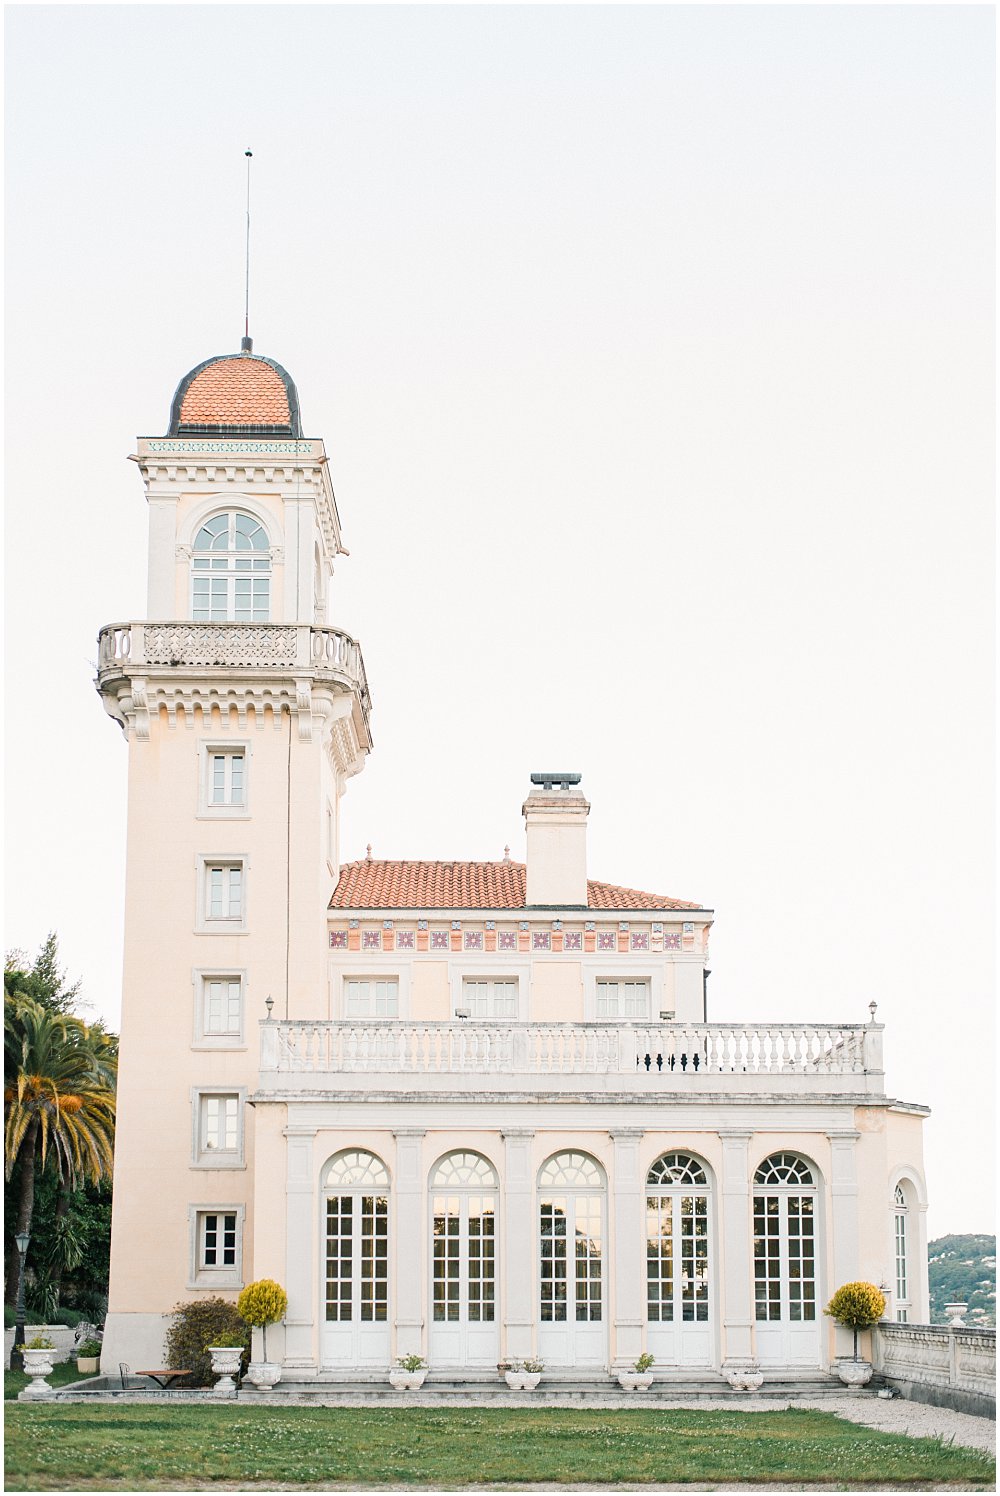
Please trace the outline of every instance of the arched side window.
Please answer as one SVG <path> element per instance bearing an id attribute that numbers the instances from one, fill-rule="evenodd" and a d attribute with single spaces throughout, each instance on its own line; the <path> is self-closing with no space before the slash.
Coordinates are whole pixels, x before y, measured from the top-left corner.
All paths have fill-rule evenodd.
<path id="1" fill-rule="evenodd" d="M 498 1177 L 491 1163 L 478 1152 L 458 1150 L 441 1157 L 431 1173 L 432 1233 L 432 1326 L 458 1326 L 460 1337 L 471 1326 L 494 1325 L 496 1314 L 496 1220 Z"/>
<path id="2" fill-rule="evenodd" d="M 650 1326 L 669 1327 L 709 1321 L 708 1202 L 708 1179 L 703 1165 L 689 1154 L 670 1152 L 657 1158 L 648 1171 L 646 1185 L 646 1248 L 647 1318 Z M 682 1360 L 682 1349 L 668 1337 L 656 1340 L 658 1359 Z"/>
<path id="3" fill-rule="evenodd" d="M 388 1251 L 389 1173 L 381 1159 L 366 1150 L 354 1149 L 336 1154 L 325 1170 L 326 1216 L 326 1322 L 337 1325 L 388 1325 Z"/>
<path id="4" fill-rule="evenodd" d="M 594 1159 L 582 1152 L 568 1151 L 551 1156 L 542 1167 L 539 1174 L 539 1184 L 543 1187 L 556 1187 L 578 1189 L 602 1189 L 604 1181 L 600 1168 Z"/>
<path id="5" fill-rule="evenodd" d="M 445 1155 L 437 1164 L 432 1174 L 431 1183 L 432 1188 L 449 1189 L 462 1188 L 497 1189 L 499 1182 L 495 1170 L 485 1157 L 475 1152 L 459 1151 Z"/>
<path id="6" fill-rule="evenodd" d="M 817 1189 L 811 1167 L 802 1157 L 790 1152 L 780 1152 L 763 1159 L 754 1175 L 754 1233 L 755 1315 L 758 1323 L 779 1322 L 790 1325 L 817 1321 L 815 1198 Z"/>
<path id="7" fill-rule="evenodd" d="M 895 1271 L 895 1313 L 897 1322 L 907 1323 L 910 1305 L 909 1271 L 908 1264 L 908 1204 L 902 1185 L 897 1183 L 894 1193 L 894 1249 Z"/>
<path id="8" fill-rule="evenodd" d="M 192 557 L 192 618 L 196 621 L 265 622 L 269 620 L 271 568 L 269 538 L 262 524 L 251 515 L 236 510 L 214 515 L 202 525 L 195 538 Z"/>

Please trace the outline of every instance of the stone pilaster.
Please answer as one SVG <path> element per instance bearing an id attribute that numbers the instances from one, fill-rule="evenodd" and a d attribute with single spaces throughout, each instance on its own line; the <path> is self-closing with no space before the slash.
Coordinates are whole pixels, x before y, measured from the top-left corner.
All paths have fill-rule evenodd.
<path id="1" fill-rule="evenodd" d="M 831 1147 L 829 1190 L 831 1253 L 830 1262 L 832 1281 L 826 1285 L 827 1297 L 845 1282 L 856 1281 L 860 1275 L 860 1245 L 856 1146 L 860 1133 L 852 1129 L 839 1129 L 827 1132 Z M 853 1354 L 853 1333 L 842 1326 L 836 1326 L 837 1354 L 847 1356 Z M 821 1239 L 817 1234 L 817 1259 L 822 1262 Z M 821 1274 L 816 1288 L 819 1296 L 824 1292 Z M 817 1303 L 817 1317 L 821 1312 L 822 1305 Z"/>
<path id="2" fill-rule="evenodd" d="M 508 1359 L 525 1359 L 533 1354 L 537 1275 L 537 1247 L 538 1227 L 533 1207 L 534 1192 L 531 1162 L 533 1131 L 528 1129 L 510 1129 L 503 1132 L 505 1147 L 504 1193 L 504 1233 L 501 1272 L 503 1316 L 505 1338 L 503 1352 Z"/>
<path id="3" fill-rule="evenodd" d="M 722 1355 L 724 1372 L 730 1363 L 735 1363 L 742 1371 L 754 1357 L 753 1308 L 752 1203 L 748 1163 L 749 1143 L 753 1135 L 751 1131 L 719 1129 L 723 1152 L 719 1221 L 719 1251 L 724 1309 L 722 1323 Z"/>
<path id="4" fill-rule="evenodd" d="M 613 1233 L 609 1253 L 613 1268 L 614 1335 L 612 1369 L 630 1368 L 643 1350 L 645 1279 L 644 1183 L 639 1170 L 639 1146 L 645 1130 L 637 1128 L 608 1129 L 613 1142 L 614 1171 L 610 1204 L 612 1216 L 608 1226 Z"/>
<path id="5" fill-rule="evenodd" d="M 424 1335 L 424 1285 L 426 1261 L 424 1219 L 424 1171 L 422 1165 L 422 1143 L 425 1133 L 423 1129 L 395 1129 L 396 1154 L 395 1204 L 396 1208 L 395 1240 L 397 1244 L 395 1294 L 395 1356 L 425 1355 Z"/>
<path id="6" fill-rule="evenodd" d="M 316 1223 L 317 1213 L 313 1160 L 315 1133 L 313 1129 L 296 1130 L 289 1128 L 286 1132 L 286 1268 L 288 1309 L 285 1320 L 285 1368 L 315 1373 L 318 1367 L 316 1336 L 321 1317 L 317 1310 L 316 1298 L 318 1277 L 315 1260 Z"/>

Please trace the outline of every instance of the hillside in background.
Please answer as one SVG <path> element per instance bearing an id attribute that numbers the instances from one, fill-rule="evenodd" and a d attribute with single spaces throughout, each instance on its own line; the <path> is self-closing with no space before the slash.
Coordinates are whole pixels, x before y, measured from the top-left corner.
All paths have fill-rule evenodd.
<path id="1" fill-rule="evenodd" d="M 935 1324 L 947 1322 L 944 1307 L 947 1302 L 968 1302 L 969 1308 L 965 1322 L 971 1326 L 994 1326 L 996 1322 L 996 1235 L 946 1235 L 928 1243 L 931 1320 Z"/>

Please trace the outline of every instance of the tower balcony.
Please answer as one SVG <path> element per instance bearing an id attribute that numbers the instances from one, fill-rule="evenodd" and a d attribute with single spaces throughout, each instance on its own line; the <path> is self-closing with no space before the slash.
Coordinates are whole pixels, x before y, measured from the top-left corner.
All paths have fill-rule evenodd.
<path id="1" fill-rule="evenodd" d="M 882 1025 L 793 1025 L 582 1023 L 568 1024 L 376 1021 L 263 1021 L 260 1028 L 260 1084 L 262 1091 L 304 1096 L 318 1092 L 454 1093 L 485 1094 L 599 1093 L 624 1100 L 668 1100 L 731 1093 L 747 1097 L 881 1096 L 883 1092 Z"/>
<path id="2" fill-rule="evenodd" d="M 371 699 L 360 646 L 352 637 L 338 628 L 305 624 L 171 621 L 133 622 L 105 625 L 98 637 L 97 687 L 110 714 L 140 738 L 148 737 L 150 713 L 166 707 L 169 712 L 187 714 L 199 709 L 237 710 L 242 725 L 248 712 L 289 710 L 298 717 L 301 737 L 311 734 L 313 714 L 324 715 L 323 701 L 340 694 L 352 698 L 353 731 L 350 735 L 355 757 L 371 749 Z M 344 764 L 347 773 L 361 766 Z"/>

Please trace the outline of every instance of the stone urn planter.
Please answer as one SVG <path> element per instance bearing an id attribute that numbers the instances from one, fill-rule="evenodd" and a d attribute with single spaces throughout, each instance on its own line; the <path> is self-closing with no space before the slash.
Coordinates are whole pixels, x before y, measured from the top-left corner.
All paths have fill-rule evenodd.
<path id="1" fill-rule="evenodd" d="M 282 1368 L 278 1362 L 262 1361 L 250 1361 L 245 1379 L 262 1391 L 270 1390 L 281 1380 Z"/>
<path id="2" fill-rule="evenodd" d="M 54 1351 L 52 1347 L 31 1349 L 24 1347 L 23 1352 L 24 1371 L 33 1379 L 18 1395 L 18 1400 L 42 1400 L 54 1398 L 55 1394 L 44 1379 L 53 1372 L 53 1359 Z"/>
<path id="3" fill-rule="evenodd" d="M 967 1302 L 955 1302 L 945 1304 L 945 1311 L 950 1328 L 965 1328 L 965 1317 L 968 1307 Z"/>
<path id="4" fill-rule="evenodd" d="M 417 1390 L 422 1386 L 427 1374 L 427 1367 L 410 1370 L 400 1367 L 392 1367 L 389 1372 L 389 1380 L 392 1387 L 397 1390 Z"/>
<path id="5" fill-rule="evenodd" d="M 647 1390 L 651 1387 L 653 1379 L 652 1372 L 639 1373 L 633 1370 L 621 1370 L 617 1374 L 618 1383 L 625 1391 Z"/>
<path id="6" fill-rule="evenodd" d="M 841 1381 L 846 1385 L 852 1387 L 859 1387 L 864 1386 L 870 1381 L 873 1374 L 873 1367 L 870 1363 L 859 1358 L 850 1357 L 842 1357 L 836 1359 L 836 1369 Z"/>
<path id="7" fill-rule="evenodd" d="M 235 1379 L 239 1372 L 243 1349 L 242 1345 L 235 1346 L 207 1346 L 206 1351 L 211 1356 L 211 1370 L 219 1379 L 210 1395 L 221 1398 L 235 1397 L 237 1390 Z"/>
<path id="8" fill-rule="evenodd" d="M 735 1360 L 723 1364 L 723 1373 L 732 1390 L 739 1392 L 757 1392 L 763 1384 L 765 1378 L 757 1362 L 750 1359 L 741 1361 Z"/>
<path id="9" fill-rule="evenodd" d="M 543 1366 L 540 1362 L 530 1361 L 522 1364 L 515 1364 L 504 1370 L 505 1381 L 510 1389 L 519 1391 L 534 1390 L 540 1383 Z"/>

